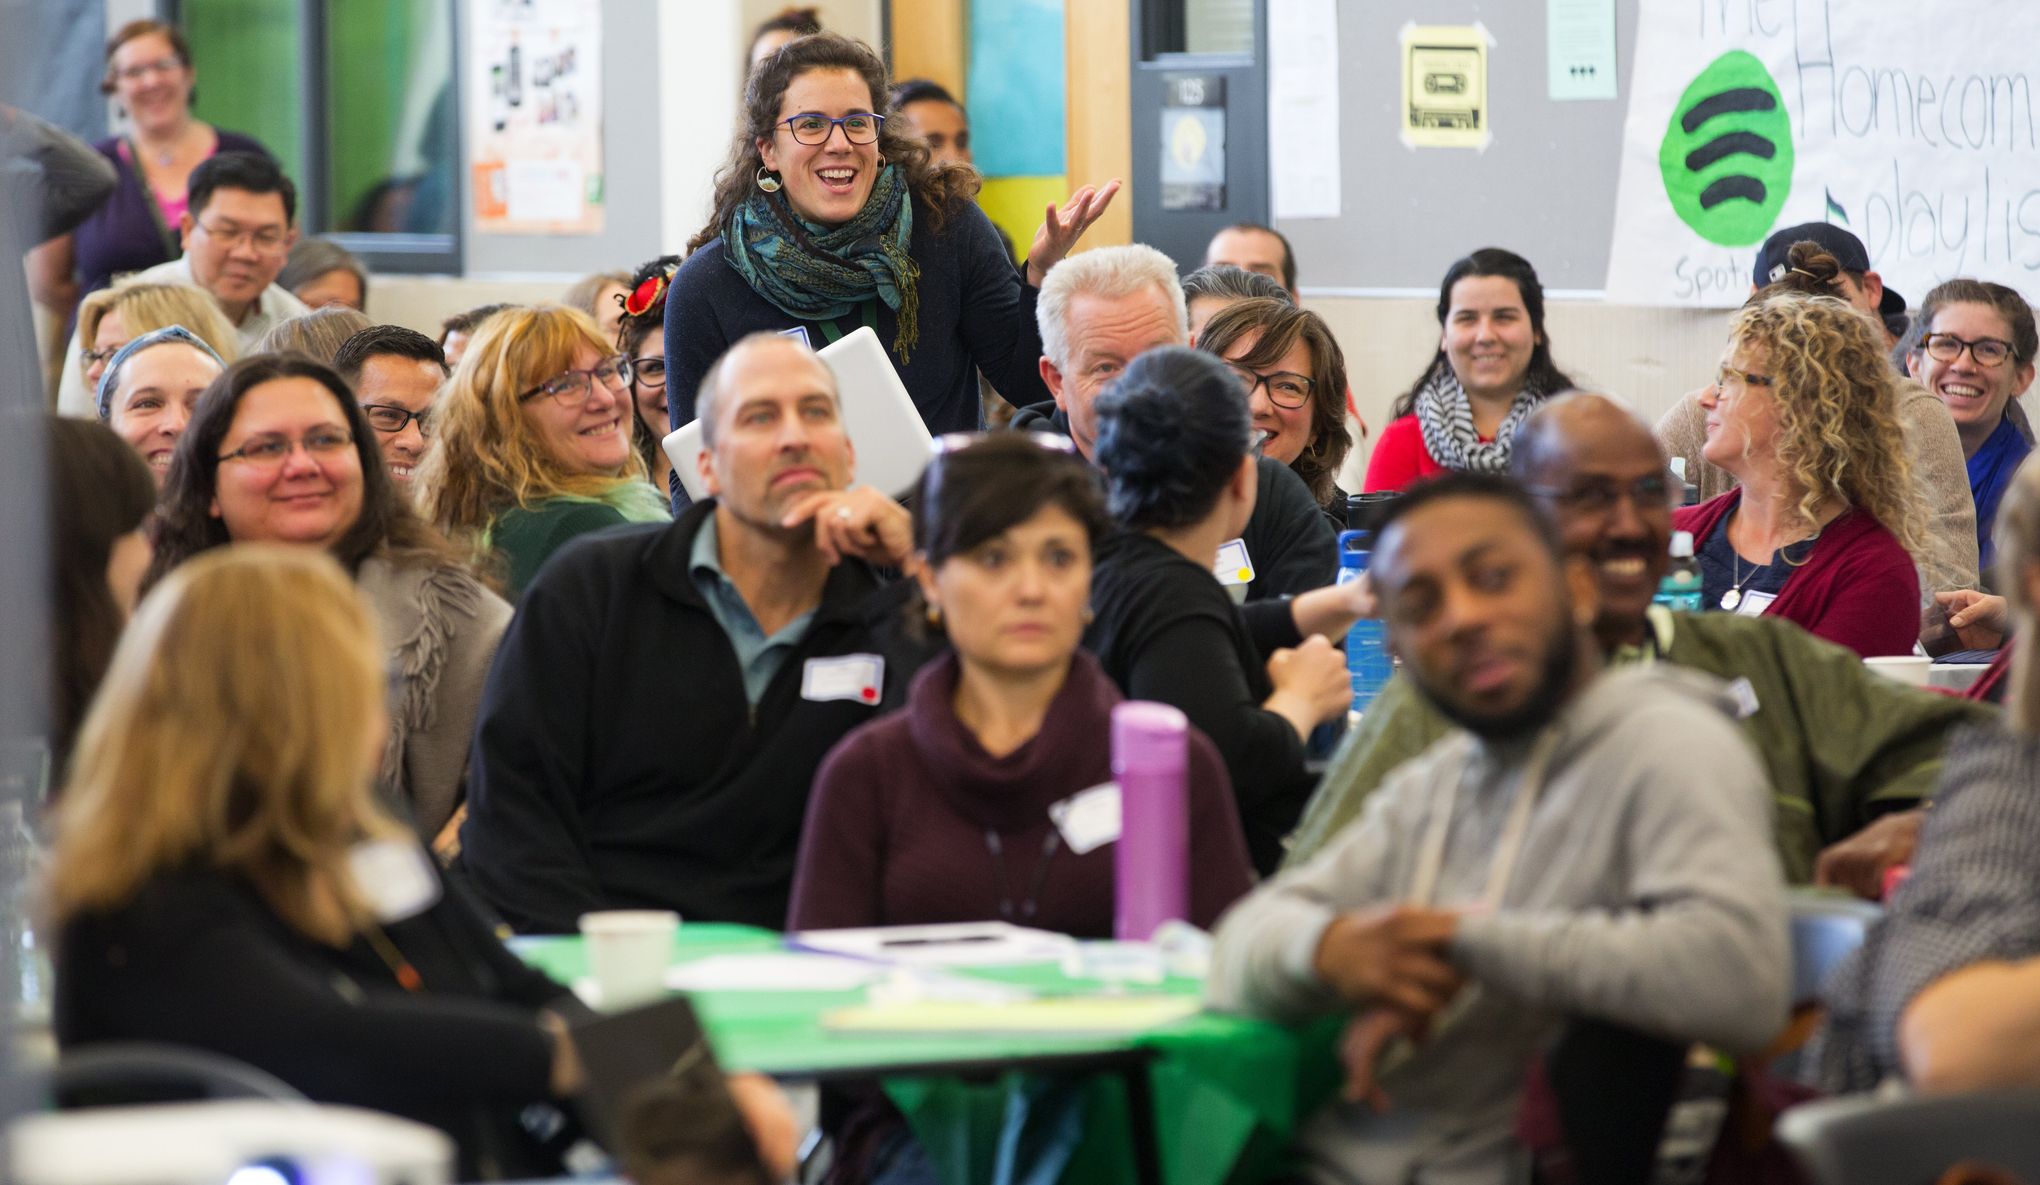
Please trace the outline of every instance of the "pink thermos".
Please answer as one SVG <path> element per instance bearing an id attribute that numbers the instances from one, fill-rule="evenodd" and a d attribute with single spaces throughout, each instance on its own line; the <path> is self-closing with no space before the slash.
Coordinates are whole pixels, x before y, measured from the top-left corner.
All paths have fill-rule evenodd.
<path id="1" fill-rule="evenodd" d="M 1112 712 L 1112 769 L 1121 793 L 1121 832 L 1115 851 L 1116 894 L 1115 935 L 1121 941 L 1146 941 L 1164 921 L 1187 919 L 1189 912 L 1189 856 L 1187 776 L 1188 721 L 1181 711 L 1160 703 L 1133 701 L 1119 703 Z"/>

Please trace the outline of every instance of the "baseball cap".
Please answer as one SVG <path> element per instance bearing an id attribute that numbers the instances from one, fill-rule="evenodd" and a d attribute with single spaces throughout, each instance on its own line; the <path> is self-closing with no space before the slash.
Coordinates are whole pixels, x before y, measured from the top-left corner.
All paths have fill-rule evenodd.
<path id="1" fill-rule="evenodd" d="M 1844 271 L 1861 274 L 1872 270 L 1865 247 L 1860 239 L 1848 230 L 1828 222 L 1808 222 L 1776 231 L 1765 240 L 1757 256 L 1752 281 L 1759 288 L 1774 282 L 1785 274 L 1789 266 L 1787 259 L 1791 247 L 1802 241 L 1813 241 L 1835 258 Z M 1908 307 L 1905 298 L 1888 285 L 1884 287 L 1879 307 L 1880 316 L 1889 316 L 1904 313 Z"/>

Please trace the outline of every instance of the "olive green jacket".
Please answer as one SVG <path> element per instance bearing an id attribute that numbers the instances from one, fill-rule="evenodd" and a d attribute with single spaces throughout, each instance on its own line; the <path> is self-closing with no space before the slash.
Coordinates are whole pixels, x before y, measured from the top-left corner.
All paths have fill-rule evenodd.
<path id="1" fill-rule="evenodd" d="M 1650 613 L 1656 644 L 1639 653 L 1727 679 L 1745 711 L 1741 723 L 1774 788 L 1774 835 L 1788 881 L 1808 882 L 1819 850 L 1852 835 L 1881 813 L 1904 808 L 1928 796 L 1939 773 L 1946 738 L 1957 726 L 1993 719 L 1997 709 L 1946 695 L 1907 687 L 1871 672 L 1853 652 L 1825 642 L 1782 620 L 1720 613 L 1674 614 L 1655 608 Z M 1389 772 L 1452 731 L 1452 725 L 1425 701 L 1404 675 L 1395 676 L 1339 749 L 1294 834 L 1284 867 L 1295 867 L 1311 857 L 1360 813 L 1363 803 Z"/>

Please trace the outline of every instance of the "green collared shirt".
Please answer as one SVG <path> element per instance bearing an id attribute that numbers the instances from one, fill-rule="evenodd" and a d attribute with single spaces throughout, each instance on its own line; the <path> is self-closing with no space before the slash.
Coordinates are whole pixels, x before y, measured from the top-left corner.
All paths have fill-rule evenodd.
<path id="1" fill-rule="evenodd" d="M 692 546 L 689 564 L 690 575 L 716 620 L 731 643 L 739 663 L 749 704 L 756 705 L 784 662 L 786 655 L 801 641 L 815 614 L 811 609 L 768 636 L 720 563 L 716 515 L 711 512 L 702 522 Z"/>

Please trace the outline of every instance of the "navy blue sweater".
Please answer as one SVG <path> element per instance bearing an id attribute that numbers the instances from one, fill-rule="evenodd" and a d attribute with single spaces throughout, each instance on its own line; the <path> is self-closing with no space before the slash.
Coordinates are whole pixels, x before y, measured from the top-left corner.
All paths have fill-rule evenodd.
<path id="1" fill-rule="evenodd" d="M 932 434 L 975 430 L 983 426 L 976 372 L 982 371 L 999 393 L 1017 407 L 1049 397 L 1037 369 L 1042 350 L 1034 312 L 1038 293 L 1014 267 L 991 221 L 969 200 L 953 203 L 940 234 L 933 231 L 931 210 L 916 199 L 910 253 L 919 268 L 918 341 L 905 360 L 893 353 L 895 367 Z M 748 334 L 805 327 L 816 349 L 832 341 L 821 323 L 803 322 L 766 301 L 730 264 L 720 237 L 693 253 L 675 275 L 666 304 L 667 398 L 672 428 L 692 422 L 699 383 L 727 347 Z M 876 301 L 875 332 L 890 352 L 898 326 L 895 312 Z M 862 323 L 854 312 L 835 327 L 847 333 Z"/>

